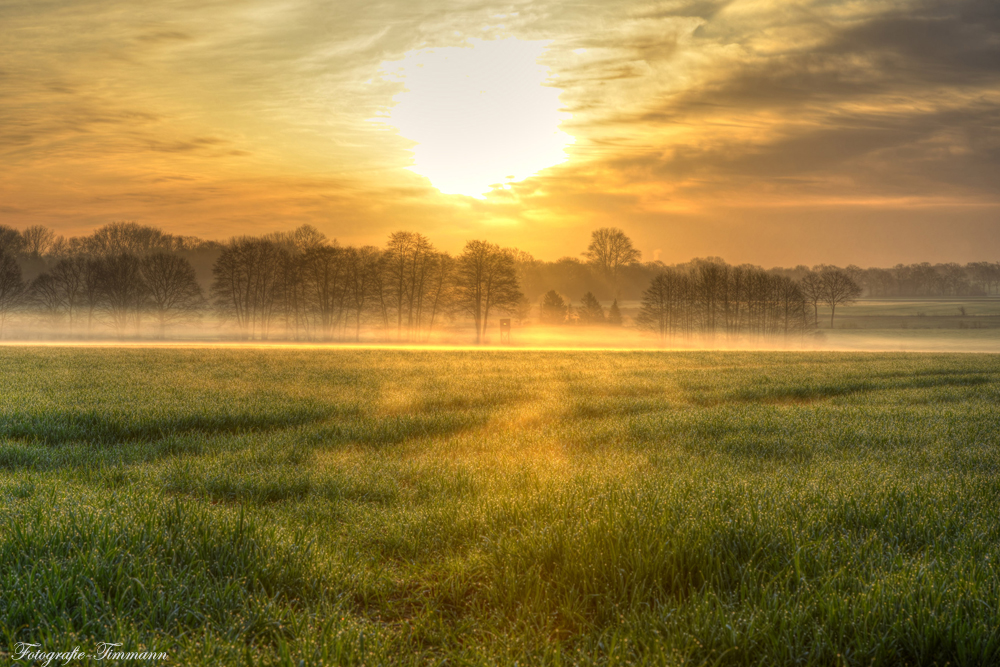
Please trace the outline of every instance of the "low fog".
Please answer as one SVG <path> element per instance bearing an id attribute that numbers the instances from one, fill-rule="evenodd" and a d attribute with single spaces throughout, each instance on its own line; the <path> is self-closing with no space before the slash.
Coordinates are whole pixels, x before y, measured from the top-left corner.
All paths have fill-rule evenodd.
<path id="1" fill-rule="evenodd" d="M 404 231 L 391 233 L 384 246 L 343 246 L 309 226 L 259 237 L 243 236 L 220 242 L 171 235 L 136 223 L 112 223 L 85 237 L 62 238 L 40 225 L 20 230 L 0 226 L 0 341 L 55 344 L 211 344 L 543 349 L 692 349 L 997 351 L 1000 331 L 1000 263 L 898 265 L 891 268 L 825 265 L 765 268 L 751 264 L 733 265 L 718 257 L 698 258 L 682 264 L 644 261 L 627 234 L 619 228 L 597 228 L 580 254 L 548 262 L 485 240 L 471 240 L 457 257 L 437 249 L 426 235 Z"/>

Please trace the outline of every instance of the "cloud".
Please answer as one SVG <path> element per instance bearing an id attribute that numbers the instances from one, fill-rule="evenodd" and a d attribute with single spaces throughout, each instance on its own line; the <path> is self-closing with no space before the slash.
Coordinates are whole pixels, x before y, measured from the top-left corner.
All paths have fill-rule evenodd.
<path id="1" fill-rule="evenodd" d="M 670 262 L 686 253 L 713 254 L 712 245 L 741 244 L 746 258 L 795 250 L 779 236 L 811 248 L 821 238 L 832 254 L 850 251 L 804 220 L 823 219 L 824 229 L 856 232 L 859 219 L 893 218 L 896 232 L 910 213 L 920 218 L 919 233 L 902 249 L 865 247 L 891 261 L 961 259 L 959 254 L 991 248 L 1000 256 L 1000 192 L 1000 6 L 994 0 L 613 1 L 585 5 L 565 0 L 487 2 L 479 0 L 346 0 L 331 5 L 303 0 L 163 1 L 142 9 L 125 0 L 11 0 L 0 6 L 5 41 L 0 50 L 0 224 L 49 224 L 66 234 L 125 217 L 209 237 L 313 224 L 345 241 L 378 242 L 394 228 L 420 229 L 448 248 L 487 234 L 543 257 L 565 253 L 566 243 L 584 243 L 594 224 L 621 225 Z M 442 195 L 408 169 L 413 144 L 371 119 L 385 116 L 402 84 L 383 77 L 379 67 L 415 49 L 508 37 L 551 42 L 543 57 L 570 118 L 562 128 L 577 137 L 568 161 L 478 202 Z M 957 220 L 971 220 L 961 229 L 976 242 L 951 242 Z M 841 261 L 820 255 L 802 261 Z"/>

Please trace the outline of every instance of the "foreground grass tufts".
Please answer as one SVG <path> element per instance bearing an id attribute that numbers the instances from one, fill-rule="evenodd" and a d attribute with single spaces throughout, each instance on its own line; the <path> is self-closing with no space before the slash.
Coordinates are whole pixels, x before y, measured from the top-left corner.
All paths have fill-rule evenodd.
<path id="1" fill-rule="evenodd" d="M 59 650 L 116 640 L 131 650 L 163 650 L 176 664 L 977 665 L 1000 663 L 1000 409 L 1000 359 L 983 355 L 581 352 L 452 352 L 336 350 L 113 350 L 6 348 L 0 352 L 0 518 L 0 623 L 7 652 L 20 640 Z"/>

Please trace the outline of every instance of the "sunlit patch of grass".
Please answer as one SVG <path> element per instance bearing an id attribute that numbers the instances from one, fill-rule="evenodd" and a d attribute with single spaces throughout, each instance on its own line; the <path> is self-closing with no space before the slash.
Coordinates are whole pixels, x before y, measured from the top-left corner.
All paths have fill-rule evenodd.
<path id="1" fill-rule="evenodd" d="M 5 644 L 32 640 L 52 649 L 109 640 L 166 650 L 176 664 L 323 664 L 982 665 L 1000 662 L 1000 519 L 1000 358 L 983 355 L 945 355 L 704 352 L 506 352 L 394 350 L 78 349 L 0 348 L 0 522 L 0 620 Z"/>

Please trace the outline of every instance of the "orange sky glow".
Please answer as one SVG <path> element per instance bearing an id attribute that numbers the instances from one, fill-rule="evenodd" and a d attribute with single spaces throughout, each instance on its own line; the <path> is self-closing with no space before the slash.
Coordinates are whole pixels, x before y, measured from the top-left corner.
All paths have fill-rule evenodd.
<path id="1" fill-rule="evenodd" d="M 621 226 L 648 258 L 678 263 L 700 255 L 768 265 L 1000 260 L 1000 4 L 984 0 L 650 1 L 462 1 L 166 0 L 148 5 L 125 1 L 8 0 L 0 4 L 0 225 L 44 224 L 71 236 L 115 220 L 133 220 L 177 233 L 216 239 L 289 229 L 308 223 L 344 243 L 381 243 L 392 230 L 422 231 L 442 249 L 458 251 L 466 239 L 485 238 L 549 259 L 581 253 L 596 226 Z"/>

